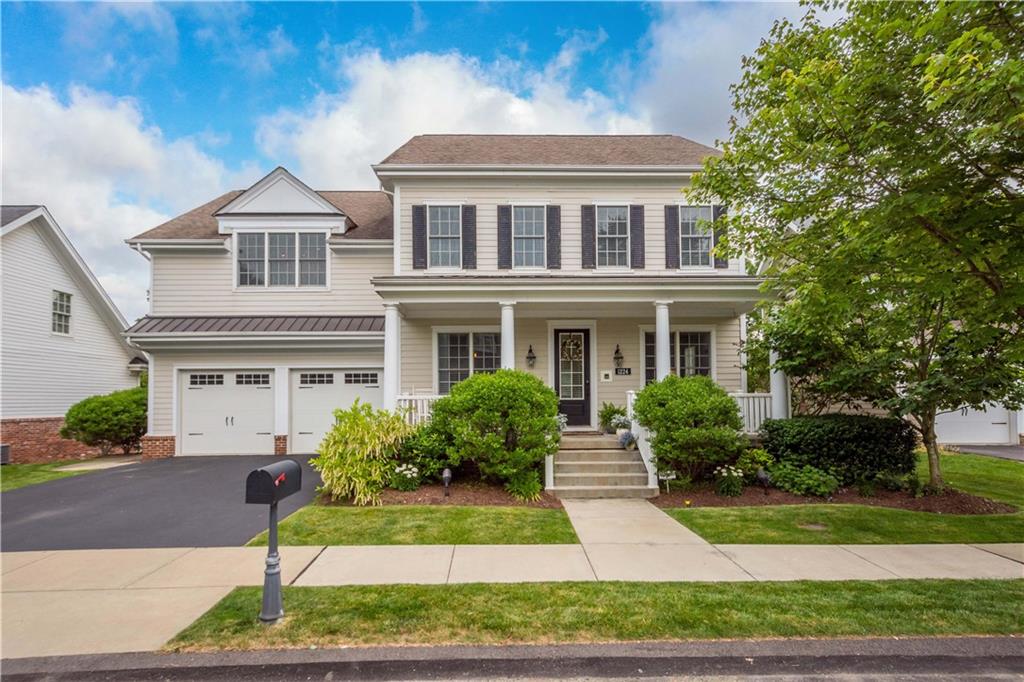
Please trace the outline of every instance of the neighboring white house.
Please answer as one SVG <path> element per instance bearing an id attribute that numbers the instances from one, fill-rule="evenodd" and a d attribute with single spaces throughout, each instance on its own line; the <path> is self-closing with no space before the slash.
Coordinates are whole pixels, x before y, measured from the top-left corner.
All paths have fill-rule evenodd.
<path id="1" fill-rule="evenodd" d="M 0 348 L 0 441 L 9 448 L 11 462 L 33 461 L 78 455 L 89 450 L 80 444 L 58 437 L 66 409 L 86 397 L 138 385 L 138 372 L 146 367 L 123 336 L 124 319 L 45 206 L 3 206 L 0 210 L 0 263 L 2 267 L 2 337 Z"/>

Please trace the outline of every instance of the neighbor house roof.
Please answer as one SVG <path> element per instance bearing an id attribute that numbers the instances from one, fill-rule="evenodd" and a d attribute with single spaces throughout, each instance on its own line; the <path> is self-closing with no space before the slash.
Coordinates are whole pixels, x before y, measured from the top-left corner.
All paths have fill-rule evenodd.
<path id="1" fill-rule="evenodd" d="M 146 316 L 125 331 L 127 336 L 152 335 L 194 334 L 200 333 L 215 334 L 284 334 L 307 333 L 372 333 L 384 331 L 384 318 L 380 316 L 188 316 L 153 317 Z"/>
<path id="2" fill-rule="evenodd" d="M 41 207 L 38 205 L 5 205 L 0 207 L 0 226 L 6 225 Z"/>
<path id="3" fill-rule="evenodd" d="M 342 239 L 390 239 L 392 235 L 392 205 L 387 193 L 375 190 L 365 191 L 316 191 L 319 195 L 344 213 L 351 223 L 345 233 L 336 237 Z M 133 237 L 128 241 L 166 239 L 215 239 L 224 237 L 218 230 L 217 212 L 246 190 L 232 190 L 173 219 Z"/>
<path id="4" fill-rule="evenodd" d="M 699 166 L 705 157 L 721 155 L 718 150 L 676 135 L 420 135 L 412 138 L 378 165 L 446 165 L 469 166 L 503 165 L 524 166 Z"/>

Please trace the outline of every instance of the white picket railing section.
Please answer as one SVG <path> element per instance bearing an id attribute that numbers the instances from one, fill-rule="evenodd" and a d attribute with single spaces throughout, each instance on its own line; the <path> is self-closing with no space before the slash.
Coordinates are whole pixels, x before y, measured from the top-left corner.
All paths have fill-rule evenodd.
<path id="1" fill-rule="evenodd" d="M 739 404 L 745 432 L 751 434 L 758 432 L 763 422 L 771 416 L 771 393 L 732 393 L 731 395 Z"/>
<path id="2" fill-rule="evenodd" d="M 626 407 L 627 417 L 631 423 L 630 429 L 636 439 L 637 449 L 640 453 L 645 467 L 647 471 L 649 487 L 657 488 L 659 484 L 656 470 L 653 460 L 653 452 L 650 443 L 649 433 L 647 429 L 639 424 L 635 417 L 634 411 L 635 391 L 627 391 L 627 403 Z"/>
<path id="3" fill-rule="evenodd" d="M 418 425 L 429 421 L 432 411 L 433 403 L 440 399 L 441 395 L 401 395 L 397 397 L 397 410 L 406 412 L 406 420 L 409 424 Z"/>

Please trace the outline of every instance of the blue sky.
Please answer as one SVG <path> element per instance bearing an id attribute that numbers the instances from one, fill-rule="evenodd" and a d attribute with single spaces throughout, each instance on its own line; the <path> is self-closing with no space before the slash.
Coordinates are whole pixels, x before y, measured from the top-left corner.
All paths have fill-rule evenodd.
<path id="1" fill-rule="evenodd" d="M 121 241 L 228 189 L 247 185 L 280 163 L 317 188 L 373 188 L 370 166 L 414 134 L 427 132 L 676 133 L 710 144 L 726 135 L 730 111 L 728 85 L 739 77 L 740 57 L 752 51 L 776 18 L 801 14 L 796 4 L 740 3 L 379 3 L 127 4 L 2 2 L 3 202 L 47 204 L 130 320 L 145 313 L 146 266 Z"/>

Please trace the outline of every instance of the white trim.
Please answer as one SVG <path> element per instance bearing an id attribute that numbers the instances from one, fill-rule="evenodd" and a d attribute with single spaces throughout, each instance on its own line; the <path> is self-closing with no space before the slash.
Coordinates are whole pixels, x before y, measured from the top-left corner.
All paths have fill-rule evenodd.
<path id="1" fill-rule="evenodd" d="M 576 329 L 587 329 L 590 334 L 590 403 L 591 407 L 590 424 L 575 430 L 589 430 L 597 427 L 598 423 L 597 386 L 598 371 L 597 348 L 598 344 L 597 333 L 597 321 L 592 319 L 588 320 L 561 320 L 547 320 L 548 374 L 548 386 L 553 389 L 554 385 L 555 360 L 554 335 L 555 328 Z"/>
<path id="2" fill-rule="evenodd" d="M 694 325 L 688 324 L 670 324 L 669 332 L 710 332 L 710 377 L 713 381 L 718 382 L 717 365 L 717 325 L 713 324 L 709 325 L 705 324 Z M 641 324 L 639 328 L 639 345 L 641 360 L 641 389 L 646 383 L 646 356 L 645 333 L 656 333 L 655 325 Z M 676 371 L 680 369 L 680 358 L 676 355 Z M 670 348 L 670 352 L 678 352 L 678 342 L 676 348 Z"/>
<path id="3" fill-rule="evenodd" d="M 511 250 L 512 270 L 520 272 L 542 272 L 548 270 L 547 253 L 547 202 L 519 203 L 513 202 L 509 202 L 510 211 L 511 243 Z M 516 266 L 515 261 L 515 242 L 516 238 L 515 231 L 515 209 L 518 207 L 529 208 L 542 208 L 542 216 L 543 232 L 541 237 L 542 243 L 542 253 L 544 262 L 542 266 Z"/>
<path id="4" fill-rule="evenodd" d="M 740 387 L 740 393 L 748 393 L 748 388 L 747 352 L 746 350 L 747 344 L 747 315 L 742 313 L 739 317 L 740 358 Z"/>
<path id="5" fill-rule="evenodd" d="M 624 203 L 601 201 L 594 201 L 595 208 L 594 225 L 595 234 L 594 255 L 594 271 L 598 271 L 602 273 L 613 272 L 630 272 L 633 270 L 631 262 L 632 261 L 631 240 L 631 218 L 630 203 Z M 623 207 L 626 209 L 627 241 L 627 247 L 626 251 L 627 263 L 625 266 L 619 265 L 605 265 L 603 266 L 599 264 L 599 241 L 601 237 L 598 234 L 599 214 L 598 209 L 602 207 L 611 208 Z M 607 237 L 604 239 L 615 238 L 619 237 Z"/>
<path id="6" fill-rule="evenodd" d="M 429 201 L 422 204 L 425 208 L 426 217 L 426 249 L 427 271 L 438 273 L 455 273 L 464 271 L 463 262 L 463 215 L 462 208 L 465 202 L 459 201 L 433 202 Z M 431 252 L 430 243 L 431 239 L 430 228 L 430 211 L 431 207 L 458 207 L 459 229 L 458 242 L 459 246 L 458 251 L 459 262 L 458 266 L 431 266 Z M 435 237 L 439 239 L 449 239 L 452 237 Z"/>
<path id="7" fill-rule="evenodd" d="M 244 293 L 276 291 L 318 291 L 327 292 L 331 291 L 332 247 L 329 242 L 331 234 L 329 230 L 321 229 L 281 229 L 248 228 L 237 230 L 230 236 L 230 251 L 232 259 L 232 292 Z M 264 285 L 238 285 L 238 255 L 239 251 L 235 242 L 237 234 L 264 234 Z M 295 237 L 294 245 L 295 283 L 291 285 L 271 285 L 269 267 L 269 234 L 291 234 Z M 300 234 L 323 234 L 325 243 L 325 285 L 300 285 Z"/>
<path id="8" fill-rule="evenodd" d="M 324 213 L 344 216 L 343 212 L 305 184 L 281 165 L 273 170 L 218 210 L 215 216 L 229 215 L 245 206 L 257 198 L 277 181 L 284 181 L 322 208 Z"/>
<path id="9" fill-rule="evenodd" d="M 401 213 L 402 209 L 401 198 L 401 191 L 400 186 L 395 184 L 392 196 L 393 232 L 392 240 L 394 244 L 393 255 L 393 275 L 401 275 Z"/>
<path id="10" fill-rule="evenodd" d="M 501 333 L 500 325 L 443 325 L 431 327 L 432 361 L 432 387 L 433 395 L 441 395 L 439 388 L 438 363 L 438 343 L 437 338 L 439 333 L 466 333 L 470 335 L 470 362 L 469 367 L 470 377 L 474 374 L 472 359 L 473 348 L 472 343 L 472 333 Z M 502 339 L 502 348 L 504 348 L 504 339 Z"/>

